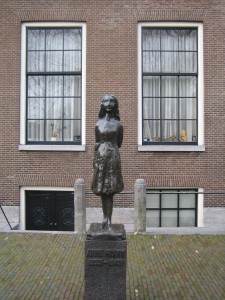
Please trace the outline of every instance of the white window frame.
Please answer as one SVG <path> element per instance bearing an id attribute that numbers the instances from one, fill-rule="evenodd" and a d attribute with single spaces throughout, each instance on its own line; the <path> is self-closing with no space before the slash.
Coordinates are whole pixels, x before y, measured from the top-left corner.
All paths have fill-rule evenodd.
<path id="1" fill-rule="evenodd" d="M 203 23 L 171 22 L 154 22 L 150 23 L 139 23 L 138 26 L 138 151 L 186 151 L 205 151 L 204 138 L 204 90 L 203 67 Z M 146 28 L 148 27 L 150 28 L 155 27 L 189 27 L 189 28 L 193 27 L 198 28 L 198 144 L 196 145 L 142 145 L 142 96 L 142 63 L 141 65 L 142 57 L 142 28 Z"/>
<path id="2" fill-rule="evenodd" d="M 85 151 L 86 139 L 86 126 L 85 128 L 86 121 L 85 117 L 86 117 L 86 23 L 64 22 L 35 22 L 33 23 L 23 23 L 21 30 L 21 75 L 20 98 L 20 141 L 19 150 L 48 151 Z M 81 128 L 82 134 L 81 138 L 82 144 L 80 145 L 34 145 L 26 144 L 26 45 L 26 29 L 29 27 L 66 27 L 82 27 L 82 119 Z"/>
<path id="3" fill-rule="evenodd" d="M 74 190 L 74 188 L 68 187 L 61 187 L 39 186 L 41 187 L 33 186 L 27 186 L 25 187 L 21 187 L 20 190 L 20 230 L 26 230 L 25 227 L 26 221 L 25 223 L 26 217 L 26 191 L 64 191 L 73 192 Z"/>

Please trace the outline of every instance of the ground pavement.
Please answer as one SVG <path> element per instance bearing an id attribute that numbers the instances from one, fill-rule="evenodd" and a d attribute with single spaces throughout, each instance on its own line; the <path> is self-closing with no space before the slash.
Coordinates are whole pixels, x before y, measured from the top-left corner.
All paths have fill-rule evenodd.
<path id="1" fill-rule="evenodd" d="M 144 235 L 128 235 L 127 280 L 127 299 L 210 299 L 225 300 L 225 235 L 201 235 L 197 234 L 191 235 L 166 235 L 153 233 Z M 84 288 L 84 237 L 73 234 L 62 234 L 17 232 L 1 232 L 0 237 L 0 300 L 41 299 L 82 299 Z"/>

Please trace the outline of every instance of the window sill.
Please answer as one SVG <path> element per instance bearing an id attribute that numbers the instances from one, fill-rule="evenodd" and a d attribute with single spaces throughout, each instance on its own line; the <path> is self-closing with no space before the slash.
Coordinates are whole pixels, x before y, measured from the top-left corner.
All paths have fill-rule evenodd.
<path id="1" fill-rule="evenodd" d="M 142 146 L 144 145 L 138 145 L 138 151 L 142 151 L 157 152 L 204 152 L 205 150 L 205 146 L 203 145 L 189 145 L 191 146 L 185 145 L 186 146 L 178 145 L 148 145 Z"/>
<path id="2" fill-rule="evenodd" d="M 19 146 L 19 150 L 22 151 L 85 151 L 85 145 L 28 145 L 20 144 Z"/>

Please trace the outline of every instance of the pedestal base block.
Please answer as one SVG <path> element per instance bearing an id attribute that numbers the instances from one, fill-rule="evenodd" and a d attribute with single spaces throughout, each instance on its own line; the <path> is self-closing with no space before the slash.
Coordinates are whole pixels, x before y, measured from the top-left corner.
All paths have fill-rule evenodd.
<path id="1" fill-rule="evenodd" d="M 127 246 L 126 235 L 124 225 L 120 224 L 112 224 L 109 230 L 105 231 L 101 230 L 101 224 L 97 223 L 92 223 L 88 232 L 85 243 L 85 283 L 84 300 L 101 300 L 105 299 L 112 300 L 122 300 L 126 299 L 126 268 Z"/>

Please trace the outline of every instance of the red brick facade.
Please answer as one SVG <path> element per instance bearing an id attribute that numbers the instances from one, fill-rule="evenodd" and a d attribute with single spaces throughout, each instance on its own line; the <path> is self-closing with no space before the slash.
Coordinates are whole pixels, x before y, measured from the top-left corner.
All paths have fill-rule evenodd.
<path id="1" fill-rule="evenodd" d="M 124 140 L 121 150 L 122 168 L 125 185 L 124 195 L 114 197 L 116 206 L 125 207 L 133 207 L 133 190 L 134 183 L 137 178 L 145 178 L 148 188 L 203 188 L 205 192 L 211 192 L 225 191 L 225 157 L 224 150 L 225 130 L 224 126 L 225 116 L 224 98 L 225 94 L 225 0 L 219 0 L 119 0 L 63 0 L 36 0 L 0 1 L 0 59 L 1 63 L 0 88 L 0 118 L 1 122 L 0 167 L 0 204 L 9 205 L 19 205 L 20 200 L 19 187 L 28 186 L 73 187 L 75 180 L 80 177 L 85 179 L 87 183 L 87 191 L 90 192 L 94 139 L 94 127 L 97 120 L 101 97 L 108 91 L 118 96 L 121 121 L 124 127 Z M 202 22 L 204 30 L 203 36 L 204 42 L 204 130 L 205 152 L 138 152 L 138 114 L 137 110 L 138 100 L 138 51 L 137 26 L 139 22 L 151 22 L 154 21 Z M 26 22 L 85 22 L 87 27 L 86 80 L 86 148 L 84 152 L 30 151 L 19 151 L 20 135 L 20 100 L 21 56 L 21 23 Z M 209 194 L 204 196 L 204 206 L 225 206 L 225 195 Z M 99 205 L 99 199 L 91 195 L 88 202 L 90 206 Z"/>

